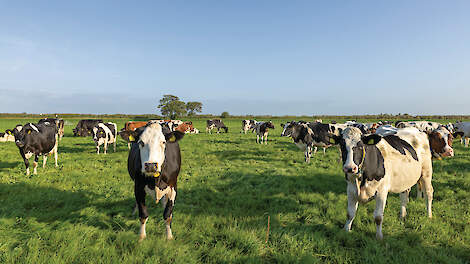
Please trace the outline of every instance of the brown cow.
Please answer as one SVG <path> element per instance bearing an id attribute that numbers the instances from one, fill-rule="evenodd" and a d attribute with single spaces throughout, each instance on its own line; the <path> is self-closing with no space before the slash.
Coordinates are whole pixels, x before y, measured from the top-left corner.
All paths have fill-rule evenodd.
<path id="1" fill-rule="evenodd" d="M 124 130 L 129 131 L 133 131 L 140 127 L 146 126 L 145 125 L 149 122 L 145 121 L 129 121 L 125 123 L 125 125 Z"/>
<path id="2" fill-rule="evenodd" d="M 187 121 L 179 125 L 174 129 L 177 130 L 183 133 L 195 133 L 195 129 L 191 121 Z"/>

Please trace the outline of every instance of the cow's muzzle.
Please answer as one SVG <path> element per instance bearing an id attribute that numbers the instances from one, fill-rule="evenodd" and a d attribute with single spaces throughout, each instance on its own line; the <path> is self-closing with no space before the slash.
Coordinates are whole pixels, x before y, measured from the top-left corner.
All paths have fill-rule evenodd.
<path id="1" fill-rule="evenodd" d="M 145 163 L 144 166 L 144 170 L 146 175 L 151 175 L 155 177 L 157 177 L 161 174 L 160 173 L 158 170 L 158 163 Z"/>
<path id="2" fill-rule="evenodd" d="M 359 169 L 357 165 L 353 164 L 352 165 L 344 166 L 343 165 L 343 169 L 344 173 L 350 173 L 357 174 L 359 171 Z"/>
<path id="3" fill-rule="evenodd" d="M 25 144 L 23 144 L 25 143 L 18 140 L 16 140 L 15 143 L 17 146 L 21 148 L 24 147 Z"/>

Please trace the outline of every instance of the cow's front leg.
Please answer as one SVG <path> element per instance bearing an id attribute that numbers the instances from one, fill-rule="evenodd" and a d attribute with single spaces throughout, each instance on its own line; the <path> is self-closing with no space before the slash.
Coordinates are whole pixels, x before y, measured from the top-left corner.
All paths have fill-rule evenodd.
<path id="1" fill-rule="evenodd" d="M 172 186 L 170 192 L 166 195 L 168 198 L 165 209 L 163 215 L 163 217 L 165 221 L 166 227 L 166 231 L 167 239 L 169 240 L 173 239 L 172 230 L 171 232 L 172 213 L 174 206 L 176 195 L 176 189 Z"/>
<path id="2" fill-rule="evenodd" d="M 97 152 L 95 153 L 99 154 L 99 147 L 100 149 L 99 144 L 96 144 L 96 148 Z"/>
<path id="3" fill-rule="evenodd" d="M 38 155 L 35 155 L 33 166 L 33 174 L 37 174 L 38 159 L 39 159 Z"/>
<path id="4" fill-rule="evenodd" d="M 256 141 L 258 145 L 259 142 L 259 137 L 260 137 L 257 133 L 257 140 Z"/>
<path id="5" fill-rule="evenodd" d="M 311 154 L 311 147 L 307 145 L 305 151 L 305 162 L 308 163 L 310 162 Z"/>
<path id="6" fill-rule="evenodd" d="M 25 158 L 24 157 L 24 162 L 26 169 L 26 175 L 30 175 L 29 162 L 29 160 Z"/>
<path id="7" fill-rule="evenodd" d="M 104 144 L 104 154 L 107 154 L 107 145 L 108 145 L 106 141 Z"/>
<path id="8" fill-rule="evenodd" d="M 45 155 L 43 155 L 43 170 L 45 168 L 47 161 L 48 156 L 49 154 Z"/>
<path id="9" fill-rule="evenodd" d="M 313 154 L 316 155 L 318 148 L 316 145 L 314 148 Z"/>
<path id="10" fill-rule="evenodd" d="M 376 237 L 379 241 L 383 239 L 382 226 L 383 220 L 384 210 L 386 203 L 388 192 L 383 190 L 376 193 L 376 207 L 374 213 L 374 218 L 376 225 Z"/>
<path id="11" fill-rule="evenodd" d="M 348 182 L 347 191 L 348 198 L 347 215 L 347 219 L 344 228 L 348 233 L 351 230 L 352 224 L 355 217 L 358 206 L 357 196 L 357 192 L 355 187 L 354 187 L 352 183 Z"/>
<path id="12" fill-rule="evenodd" d="M 137 206 L 139 212 L 140 224 L 139 238 L 139 242 L 146 238 L 146 223 L 148 219 L 148 214 L 147 209 L 145 203 L 145 193 L 144 186 L 135 184 L 135 189 L 134 189 Z"/>

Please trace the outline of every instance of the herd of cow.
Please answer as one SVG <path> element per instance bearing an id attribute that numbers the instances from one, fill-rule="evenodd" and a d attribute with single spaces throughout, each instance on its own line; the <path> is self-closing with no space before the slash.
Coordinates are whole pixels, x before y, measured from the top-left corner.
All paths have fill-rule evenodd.
<path id="1" fill-rule="evenodd" d="M 362 123 L 350 121 L 343 124 L 331 123 L 323 123 L 320 119 L 314 122 L 292 121 L 281 125 L 281 136 L 291 138 L 296 145 L 304 151 L 306 163 L 310 161 L 312 153 L 316 153 L 318 147 L 323 147 L 324 154 L 327 147 L 339 145 L 344 172 L 347 183 L 348 206 L 345 230 L 350 231 L 359 203 L 365 203 L 375 198 L 376 204 L 374 215 L 376 226 L 376 238 L 383 239 L 382 226 L 384 210 L 388 193 L 399 193 L 401 201 L 400 217 L 405 218 L 409 193 L 412 186 L 418 184 L 418 197 L 425 196 L 428 217 L 432 217 L 431 203 L 433 198 L 432 175 L 432 158 L 454 157 L 452 146 L 453 137 L 461 137 L 467 148 L 470 136 L 470 122 L 460 122 L 444 125 L 434 122 L 423 121 L 397 122 L 392 126 L 390 122 Z M 181 156 L 178 142 L 187 133 L 199 133 L 192 123 L 172 120 L 129 121 L 119 132 L 115 123 L 98 120 L 80 120 L 73 130 L 74 136 L 93 136 L 98 155 L 100 146 L 104 144 L 104 154 L 109 144 L 113 144 L 116 152 L 117 133 L 128 143 L 129 150 L 128 161 L 128 172 L 133 181 L 136 201 L 134 212 L 138 210 L 141 223 L 140 232 L 140 241 L 146 237 L 145 227 L 148 217 L 144 195 L 149 194 L 157 204 L 161 199 L 164 209 L 163 217 L 165 221 L 167 239 L 172 239 L 171 225 L 172 215 L 177 189 L 177 179 L 181 165 Z M 19 149 L 29 175 L 29 158 L 35 155 L 33 173 L 37 174 L 38 156 L 43 155 L 43 168 L 46 164 L 47 156 L 54 154 L 56 168 L 58 155 L 58 144 L 64 134 L 64 120 L 56 118 L 44 118 L 36 124 L 30 123 L 17 126 L 0 134 L 1 141 L 14 141 Z M 241 132 L 246 134 L 250 130 L 257 134 L 256 143 L 267 143 L 269 129 L 274 129 L 274 124 L 270 121 L 243 120 Z M 218 118 L 206 122 L 206 132 L 210 134 L 213 129 L 228 131 L 228 127 Z"/>

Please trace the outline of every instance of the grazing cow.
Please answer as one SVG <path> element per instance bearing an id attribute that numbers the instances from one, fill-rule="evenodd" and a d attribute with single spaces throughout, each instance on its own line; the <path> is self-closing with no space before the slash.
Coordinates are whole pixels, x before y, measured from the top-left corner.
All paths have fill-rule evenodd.
<path id="1" fill-rule="evenodd" d="M 92 129 L 100 123 L 103 123 L 103 120 L 99 119 L 95 120 L 89 119 L 83 119 L 85 120 L 80 120 L 77 124 L 77 125 L 73 130 L 74 136 L 86 137 L 90 135 L 92 135 Z"/>
<path id="2" fill-rule="evenodd" d="M 211 120 L 207 120 L 206 123 L 206 132 L 211 134 L 212 129 L 216 128 L 217 129 L 217 133 L 219 133 L 221 128 L 225 130 L 225 133 L 228 133 L 228 127 L 226 127 L 222 120 L 218 119 L 215 119 Z"/>
<path id="3" fill-rule="evenodd" d="M 400 121 L 395 123 L 397 128 L 414 127 L 421 131 L 422 132 L 431 132 L 441 126 L 443 125 L 441 124 L 436 122 L 424 121 L 410 121 L 406 122 L 404 121 Z"/>
<path id="4" fill-rule="evenodd" d="M 146 126 L 145 125 L 149 122 L 147 121 L 129 121 L 125 123 L 125 125 L 124 130 L 131 131 L 133 131 L 140 127 Z"/>
<path id="5" fill-rule="evenodd" d="M 134 182 L 134 188 L 136 203 L 138 210 L 141 224 L 140 229 L 140 241 L 146 238 L 146 232 L 145 228 L 148 217 L 147 208 L 145 204 L 145 195 L 148 194 L 158 203 L 163 196 L 162 204 L 164 208 L 163 217 L 166 224 L 166 235 L 168 240 L 173 238 L 171 228 L 172 214 L 176 196 L 177 186 L 177 179 L 181 166 L 181 156 L 178 141 L 185 135 L 179 131 L 170 131 L 156 122 L 149 122 L 148 125 L 132 132 L 132 139 L 133 143 L 128 158 L 128 171 L 131 178 Z"/>
<path id="6" fill-rule="evenodd" d="M 55 162 L 55 167 L 58 167 L 57 161 L 58 159 L 58 134 L 56 125 L 48 122 L 45 122 L 40 124 L 35 124 L 29 123 L 23 126 L 17 126 L 13 131 L 16 144 L 24 161 L 26 168 L 26 174 L 30 175 L 29 164 L 29 158 L 34 155 L 35 157 L 34 161 L 33 174 L 37 174 L 38 156 L 43 155 L 43 167 L 44 169 L 47 161 L 47 155 L 54 154 Z"/>
<path id="7" fill-rule="evenodd" d="M 456 137 L 460 136 L 461 138 L 461 144 L 463 140 L 465 144 L 465 147 L 468 147 L 470 139 L 470 122 L 458 122 L 453 125 L 454 127 L 454 136 Z"/>
<path id="8" fill-rule="evenodd" d="M 242 120 L 242 128 L 241 133 L 242 133 L 246 134 L 248 130 L 253 129 L 255 125 L 258 122 L 255 120 Z"/>
<path id="9" fill-rule="evenodd" d="M 260 144 L 259 139 L 261 135 L 261 144 L 263 143 L 263 139 L 264 139 L 264 143 L 267 144 L 267 140 L 269 128 L 274 129 L 274 124 L 270 121 L 266 122 L 257 122 L 254 127 L 254 131 L 255 130 L 257 135 L 257 139 L 256 142 Z"/>
<path id="10" fill-rule="evenodd" d="M 100 123 L 98 124 L 92 129 L 93 133 L 93 139 L 95 143 L 97 151 L 97 154 L 99 154 L 99 147 L 104 144 L 104 154 L 107 154 L 107 150 L 108 144 L 113 144 L 114 146 L 114 152 L 116 152 L 117 130 L 117 125 L 114 123 L 108 122 L 106 123 Z"/>
<path id="11" fill-rule="evenodd" d="M 44 119 L 40 119 L 38 123 L 39 124 L 43 123 L 48 122 L 57 126 L 59 138 L 59 141 L 61 141 L 61 140 L 64 135 L 64 121 L 63 119 L 55 118 L 42 118 Z"/>
<path id="12" fill-rule="evenodd" d="M 296 123 L 291 125 L 291 128 L 287 128 L 290 130 L 289 135 L 293 140 L 297 147 L 304 151 L 305 158 L 305 162 L 309 163 L 311 157 L 312 151 L 312 147 L 314 147 L 314 154 L 315 154 L 318 146 L 323 147 L 324 149 L 324 155 L 325 153 L 325 148 L 331 146 L 331 144 L 326 144 L 322 142 L 317 141 L 317 137 L 315 137 L 314 133 L 310 124 L 302 124 Z M 316 125 L 321 123 L 314 123 L 314 128 L 317 128 Z"/>
<path id="13" fill-rule="evenodd" d="M 342 131 L 340 136 L 329 134 L 331 143 L 340 145 L 343 164 L 343 169 L 347 182 L 348 207 L 347 212 L 347 219 L 344 229 L 349 232 L 357 210 L 358 202 L 365 203 L 375 198 L 376 204 L 374 215 L 376 226 L 376 239 L 383 239 L 382 226 L 384 210 L 388 193 L 400 193 L 401 205 L 401 211 L 400 215 L 403 219 L 406 215 L 406 209 L 410 188 L 417 183 L 424 187 L 426 195 L 426 204 L 428 217 L 432 218 L 432 210 L 433 188 L 431 184 L 432 176 L 432 156 L 427 135 L 414 128 L 407 128 L 401 129 L 394 135 L 382 136 L 375 134 L 363 136 L 359 128 L 349 127 Z"/>

